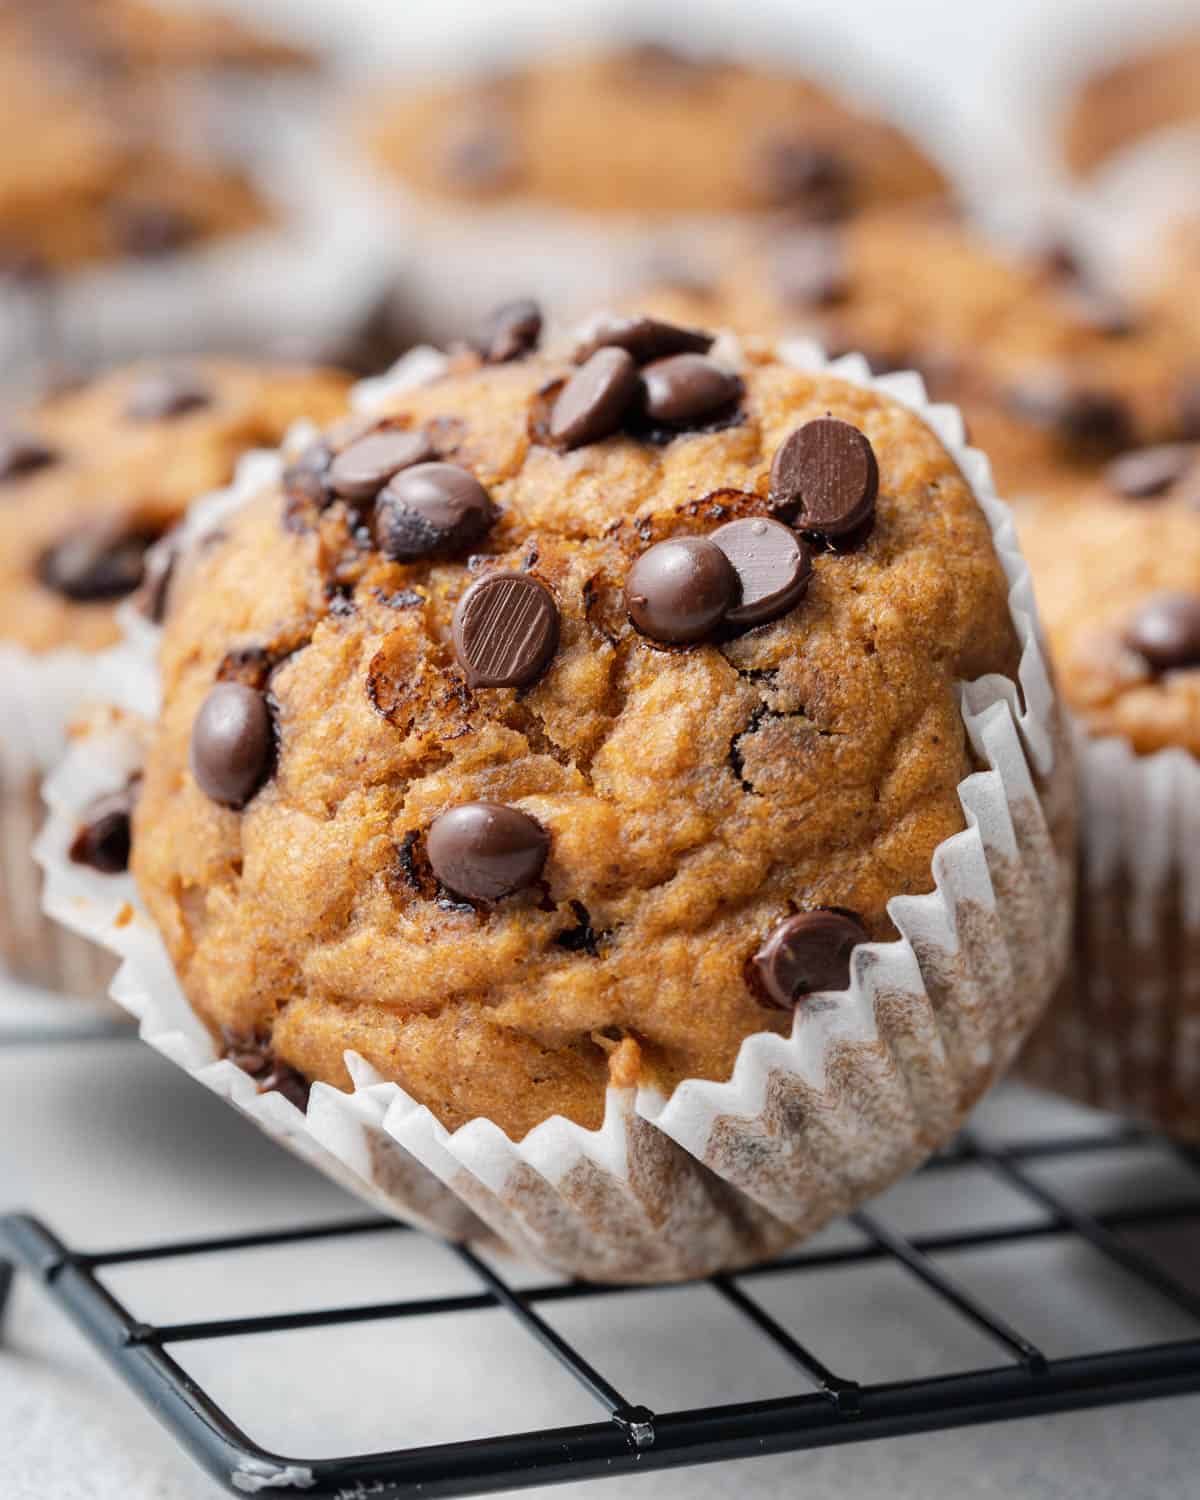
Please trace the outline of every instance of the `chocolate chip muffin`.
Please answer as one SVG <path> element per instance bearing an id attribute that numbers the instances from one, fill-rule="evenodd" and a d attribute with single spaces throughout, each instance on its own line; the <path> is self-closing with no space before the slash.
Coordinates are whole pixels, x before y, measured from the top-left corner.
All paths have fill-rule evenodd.
<path id="1" fill-rule="evenodd" d="M 1070 169 L 1079 174 L 1091 172 L 1115 153 L 1159 131 L 1200 120 L 1200 33 L 1193 30 L 1176 36 L 1161 45 L 1139 51 L 1093 74 L 1083 82 L 1069 103 L 1062 125 L 1063 154 Z"/>
<path id="2" fill-rule="evenodd" d="M 1003 254 L 946 214 L 872 214 L 835 229 L 795 229 L 744 243 L 714 281 L 688 286 L 663 285 L 633 305 L 686 320 L 718 319 L 747 332 L 795 331 L 813 336 L 831 353 L 857 349 L 879 370 L 917 369 L 934 395 L 957 403 L 967 420 L 972 438 L 989 456 L 1006 497 L 1074 495 L 1095 482 L 1105 463 L 1126 449 L 1194 435 L 1200 415 L 1200 347 L 1177 322 L 1148 311 L 1137 312 L 1091 276 L 1067 244 L 1023 257 Z"/>
<path id="3" fill-rule="evenodd" d="M 279 483 L 257 495 L 182 569 L 167 616 L 161 660 L 163 699 L 135 811 L 132 870 L 188 998 L 224 1054 L 293 1079 L 348 1088 L 348 1051 L 453 1130 L 482 1116 L 516 1141 L 552 1116 L 600 1129 L 613 1087 L 672 1094 L 685 1079 L 728 1080 L 748 1036 L 790 1034 L 813 997 L 846 988 L 860 946 L 897 940 L 894 899 L 933 891 L 935 853 L 965 828 L 959 788 L 980 763 L 964 729 L 959 683 L 1017 681 L 1021 649 L 987 515 L 940 440 L 920 416 L 891 398 L 694 329 L 616 317 L 591 322 L 572 349 L 539 351 L 537 322 L 517 307 L 428 386 L 398 394 L 293 453 Z M 983 1054 L 1006 1055 L 1049 991 L 1055 962 L 1037 938 L 1039 957 L 1021 1006 L 997 1006 Z M 992 1063 L 935 1111 L 947 1130 L 994 1071 Z M 954 983 L 948 980 L 940 1025 L 958 1035 Z M 1061 905 L 1060 864 L 1045 853 Z"/>
<path id="4" fill-rule="evenodd" d="M 250 448 L 276 445 L 293 422 L 306 415 L 325 422 L 344 409 L 347 381 L 334 371 L 306 372 L 213 359 L 175 366 L 140 365 L 112 373 L 24 413 L 0 435 L 0 688 L 5 723 L 0 733 L 0 805 L 7 856 L 0 863 L 0 952 L 18 972 L 49 984 L 84 986 L 89 966 L 37 910 L 37 886 L 27 847 L 38 820 L 38 776 L 59 752 L 65 725 L 84 697 L 96 688 L 107 648 L 119 638 L 117 607 L 144 584 L 148 549 L 181 518 L 191 499 L 231 480 L 240 455 Z M 158 549 L 150 608 L 168 591 L 170 552 Z"/>
<path id="5" fill-rule="evenodd" d="M 1191 216 L 1171 224 L 1160 236 L 1138 269 L 1138 289 L 1149 315 L 1174 324 L 1195 344 L 1200 345 L 1200 218 Z"/>

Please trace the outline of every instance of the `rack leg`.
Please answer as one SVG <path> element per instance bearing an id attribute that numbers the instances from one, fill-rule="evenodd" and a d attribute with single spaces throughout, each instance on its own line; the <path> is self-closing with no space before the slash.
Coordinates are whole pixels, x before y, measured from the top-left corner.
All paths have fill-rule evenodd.
<path id="1" fill-rule="evenodd" d="M 0 1340 L 2 1340 L 6 1310 L 15 1274 L 15 1268 L 11 1261 L 0 1259 Z"/>

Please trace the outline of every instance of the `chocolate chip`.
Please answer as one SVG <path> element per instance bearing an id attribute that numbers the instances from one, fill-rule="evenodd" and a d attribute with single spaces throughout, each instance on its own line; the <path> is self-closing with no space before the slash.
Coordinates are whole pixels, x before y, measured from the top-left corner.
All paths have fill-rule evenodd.
<path id="1" fill-rule="evenodd" d="M 853 948 L 868 938 L 858 915 L 841 909 L 827 908 L 799 913 L 778 925 L 751 960 L 751 974 L 762 997 L 771 1005 L 787 1010 L 809 993 L 846 990 L 850 979 L 850 958 Z"/>
<path id="2" fill-rule="evenodd" d="M 654 361 L 641 370 L 645 412 L 654 421 L 674 427 L 681 427 L 706 420 L 729 410 L 740 400 L 744 389 L 740 379 L 700 354 L 685 353 Z"/>
<path id="3" fill-rule="evenodd" d="M 839 419 L 828 417 L 812 420 L 791 433 L 775 454 L 770 473 L 769 503 L 773 513 L 803 529 L 831 536 L 844 535 L 862 526 L 873 514 L 879 483 L 878 464 L 870 441 L 857 427 Z"/>
<path id="4" fill-rule="evenodd" d="M 33 435 L 15 431 L 0 432 L 0 483 L 19 478 L 46 467 L 57 461 L 58 454 L 53 448 Z"/>
<path id="5" fill-rule="evenodd" d="M 529 299 L 521 299 L 498 306 L 487 319 L 477 346 L 486 362 L 492 364 L 506 363 L 523 356 L 537 348 L 543 325 L 543 315 L 537 303 Z"/>
<path id="6" fill-rule="evenodd" d="M 636 86 L 661 91 L 690 91 L 709 85 L 714 74 L 714 64 L 709 59 L 684 53 L 661 41 L 644 41 L 628 47 L 617 60 L 625 78 Z"/>
<path id="7" fill-rule="evenodd" d="M 452 185 L 462 192 L 481 195 L 499 192 L 514 185 L 521 173 L 520 151 L 512 132 L 504 120 L 490 116 L 459 121 L 444 142 L 441 157 L 442 166 Z"/>
<path id="8" fill-rule="evenodd" d="M 374 522 L 375 541 L 382 552 L 392 560 L 405 561 L 438 555 L 461 555 L 481 540 L 493 524 L 496 513 L 486 489 L 468 471 L 455 464 L 421 463 L 396 475 L 378 497 Z"/>
<path id="9" fill-rule="evenodd" d="M 45 586 L 75 602 L 101 602 L 114 600 L 132 593 L 143 580 L 146 551 L 156 539 L 157 533 L 122 519 L 110 519 L 79 528 L 43 553 L 37 564 L 37 576 Z"/>
<path id="10" fill-rule="evenodd" d="M 549 833 L 536 819 L 518 809 L 499 803 L 480 801 L 454 807 L 433 821 L 427 836 L 427 853 L 431 867 L 440 882 L 457 896 L 476 901 L 496 901 L 535 882 L 541 874 L 549 849 Z"/>
<path id="11" fill-rule="evenodd" d="M 726 611 L 725 618 L 729 624 L 740 627 L 752 627 L 768 622 L 788 612 L 800 602 L 807 590 L 812 571 L 811 555 L 803 540 L 792 530 L 779 522 L 761 517 L 749 517 L 730 522 L 714 531 L 710 539 L 727 557 L 737 575 L 740 586 L 739 603 Z"/>
<path id="12" fill-rule="evenodd" d="M 120 248 L 132 256 L 149 259 L 167 255 L 182 248 L 196 238 L 197 228 L 194 218 L 178 207 L 146 202 L 115 203 L 111 212 L 113 227 Z"/>
<path id="13" fill-rule="evenodd" d="M 125 416 L 134 421 L 149 421 L 169 419 L 211 405 L 212 391 L 193 371 L 168 369 L 154 372 L 142 378 L 130 392 L 125 408 Z"/>
<path id="14" fill-rule="evenodd" d="M 827 146 L 795 136 L 773 136 L 760 144 L 755 157 L 753 176 L 756 195 L 772 206 L 796 211 L 806 219 L 825 222 L 844 218 L 851 207 L 854 183 L 852 171 L 844 159 Z"/>
<path id="15" fill-rule="evenodd" d="M 739 598 L 739 579 L 729 558 L 713 541 L 702 537 L 683 537 L 666 540 L 648 549 L 634 562 L 626 581 L 624 595 L 630 619 L 639 632 L 665 644 L 684 644 L 697 642 L 714 633 Z"/>
<path id="16" fill-rule="evenodd" d="M 1130 445 L 1131 419 L 1125 404 L 1114 394 L 1081 388 L 1060 371 L 1034 373 L 1007 393 L 1008 402 L 1017 415 L 1054 432 L 1069 447 L 1090 451 L 1114 452 Z"/>
<path id="17" fill-rule="evenodd" d="M 384 428 L 370 433 L 352 442 L 332 459 L 325 481 L 332 493 L 349 500 L 365 500 L 374 498 L 393 476 L 402 470 L 424 462 L 434 456 L 435 451 L 426 433 L 419 429 Z"/>
<path id="18" fill-rule="evenodd" d="M 569 378 L 555 400 L 550 414 L 549 431 L 552 439 L 569 449 L 604 439 L 618 430 L 639 390 L 637 366 L 632 356 L 625 349 L 615 348 L 600 348 Z"/>
<path id="19" fill-rule="evenodd" d="M 224 1046 L 223 1056 L 255 1080 L 259 1093 L 278 1092 L 301 1110 L 306 1110 L 312 1085 L 302 1074 L 276 1057 L 268 1040 L 255 1037 L 243 1037 L 224 1025 L 221 1029 Z"/>
<path id="20" fill-rule="evenodd" d="M 773 277 L 778 295 L 788 305 L 794 307 L 828 307 L 845 300 L 849 290 L 849 270 L 843 241 L 838 233 L 814 229 L 788 238 L 776 251 L 772 263 Z"/>
<path id="21" fill-rule="evenodd" d="M 167 535 L 148 548 L 143 558 L 143 578 L 135 604 L 140 613 L 154 624 L 161 624 L 165 618 L 171 585 L 178 559 L 178 546 L 173 536 Z"/>
<path id="22" fill-rule="evenodd" d="M 200 788 L 214 801 L 236 810 L 245 806 L 267 779 L 275 760 L 275 730 L 265 694 L 240 682 L 218 682 L 203 702 L 193 723 L 190 748 L 191 769 Z"/>
<path id="23" fill-rule="evenodd" d="M 75 863 L 84 865 L 102 874 L 117 874 L 128 870 L 131 847 L 131 817 L 134 797 L 132 787 L 126 787 L 95 799 L 83 811 L 81 824 L 69 848 L 69 857 Z"/>
<path id="24" fill-rule="evenodd" d="M 1167 671 L 1200 666 L 1200 594 L 1181 592 L 1164 592 L 1152 596 L 1144 602 L 1133 617 L 1125 631 L 1125 643 L 1141 656 L 1155 671 Z"/>
<path id="25" fill-rule="evenodd" d="M 471 687 L 502 687 L 528 685 L 541 676 L 557 650 L 560 632 L 559 610 L 553 595 L 545 585 L 529 574 L 494 572 L 475 581 L 458 602 L 453 615 L 452 630 L 456 654 Z"/>
<path id="26" fill-rule="evenodd" d="M 1186 474 L 1196 461 L 1196 449 L 1186 444 L 1165 444 L 1129 452 L 1110 463 L 1104 475 L 1109 486 L 1123 497 L 1133 499 L 1157 497 L 1168 490 Z"/>
<path id="27" fill-rule="evenodd" d="M 577 347 L 574 356 L 577 363 L 585 361 L 601 348 L 614 347 L 626 350 L 639 365 L 683 353 L 707 353 L 713 342 L 713 336 L 700 330 L 686 328 L 648 317 L 627 317 L 607 316 L 592 326 Z"/>
<path id="28" fill-rule="evenodd" d="M 313 505 L 321 509 L 331 500 L 331 493 L 327 482 L 329 469 L 333 459 L 333 450 L 324 439 L 318 438 L 311 442 L 283 470 L 282 485 L 286 499 L 290 503 L 301 506 Z"/>

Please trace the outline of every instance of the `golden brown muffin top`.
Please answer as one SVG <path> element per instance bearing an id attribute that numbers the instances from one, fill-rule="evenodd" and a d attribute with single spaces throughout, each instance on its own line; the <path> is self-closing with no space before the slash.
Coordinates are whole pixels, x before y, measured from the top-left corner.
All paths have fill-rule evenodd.
<path id="1" fill-rule="evenodd" d="M 927 199 L 946 193 L 945 178 L 920 150 L 895 128 L 852 109 L 807 79 L 733 63 L 692 59 L 655 44 L 606 54 L 546 59 L 516 71 L 438 87 L 398 83 L 365 115 L 363 133 L 370 152 L 383 168 L 428 198 L 452 203 L 524 200 L 589 214 L 649 218 L 785 210 L 809 219 L 836 220 L 872 204 Z"/>
<path id="2" fill-rule="evenodd" d="M 117 638 L 116 605 L 141 582 L 146 548 L 181 518 L 191 500 L 231 480 L 239 455 L 253 447 L 276 447 L 291 424 L 302 417 L 326 422 L 345 409 L 348 379 L 333 371 L 305 371 L 215 358 L 165 364 L 142 363 L 112 372 L 79 389 L 49 399 L 18 417 L 0 436 L 0 638 L 39 651 L 65 646 L 96 650 Z"/>
<path id="3" fill-rule="evenodd" d="M 554 1113 L 597 1126 L 609 1080 L 671 1088 L 684 1077 L 727 1078 L 747 1034 L 789 1029 L 791 1003 L 812 988 L 844 988 L 851 943 L 895 936 L 886 908 L 893 895 L 931 890 L 934 848 L 964 825 L 957 785 L 973 768 L 954 685 L 993 672 L 1016 676 L 1018 648 L 987 520 L 955 463 L 917 414 L 881 394 L 783 364 L 766 345 L 742 350 L 674 331 L 593 329 L 595 354 L 531 352 L 537 322 L 525 316 L 492 331 L 490 360 L 462 355 L 446 374 L 292 456 L 284 481 L 256 496 L 180 569 L 161 654 L 165 709 L 152 737 L 135 817 L 133 872 L 192 1003 L 230 1055 L 260 1077 L 347 1084 L 343 1053 L 354 1049 L 452 1127 L 485 1114 L 516 1138 Z"/>

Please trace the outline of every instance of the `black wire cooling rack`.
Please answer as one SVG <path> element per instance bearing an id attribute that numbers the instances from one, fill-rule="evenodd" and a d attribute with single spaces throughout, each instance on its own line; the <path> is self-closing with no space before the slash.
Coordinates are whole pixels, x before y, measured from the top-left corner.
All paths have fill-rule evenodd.
<path id="1" fill-rule="evenodd" d="M 141 1321 L 98 1278 L 109 1267 L 195 1255 L 230 1257 L 265 1247 L 366 1235 L 417 1233 L 381 1217 L 91 1252 L 69 1248 L 43 1222 L 23 1214 L 0 1218 L 0 1312 L 15 1268 L 31 1274 L 188 1451 L 233 1494 L 291 1488 L 313 1500 L 465 1495 L 789 1451 L 1200 1390 L 1200 1336 L 1056 1360 L 946 1272 L 935 1258 L 950 1252 L 970 1253 L 1050 1237 L 1073 1237 L 1162 1297 L 1200 1331 L 1200 1297 L 1124 1236 L 1132 1231 L 1200 1223 L 1200 1191 L 1173 1201 L 1092 1214 L 1048 1188 L 1028 1167 L 1135 1149 L 1155 1139 L 1134 1129 L 1111 1130 L 1005 1146 L 969 1132 L 923 1170 L 971 1164 L 986 1169 L 1038 1211 L 1038 1220 L 948 1232 L 902 1235 L 868 1210 L 850 1216 L 863 1241 L 842 1248 L 802 1250 L 761 1267 L 701 1282 L 789 1361 L 801 1389 L 791 1396 L 695 1410 L 652 1411 L 615 1386 L 539 1314 L 538 1306 L 582 1298 L 639 1298 L 652 1318 L 655 1289 L 551 1282 L 518 1288 L 465 1245 L 450 1248 L 479 1283 L 472 1293 L 212 1321 L 157 1324 Z M 273 1453 L 256 1444 L 172 1356 L 173 1347 L 190 1342 L 371 1321 L 499 1310 L 559 1362 L 600 1408 L 596 1422 L 380 1453 L 311 1460 Z M 997 1352 L 997 1362 L 937 1378 L 873 1383 L 847 1380 L 782 1326 L 754 1297 L 762 1278 L 840 1269 L 883 1259 L 902 1269 L 989 1340 Z"/>

